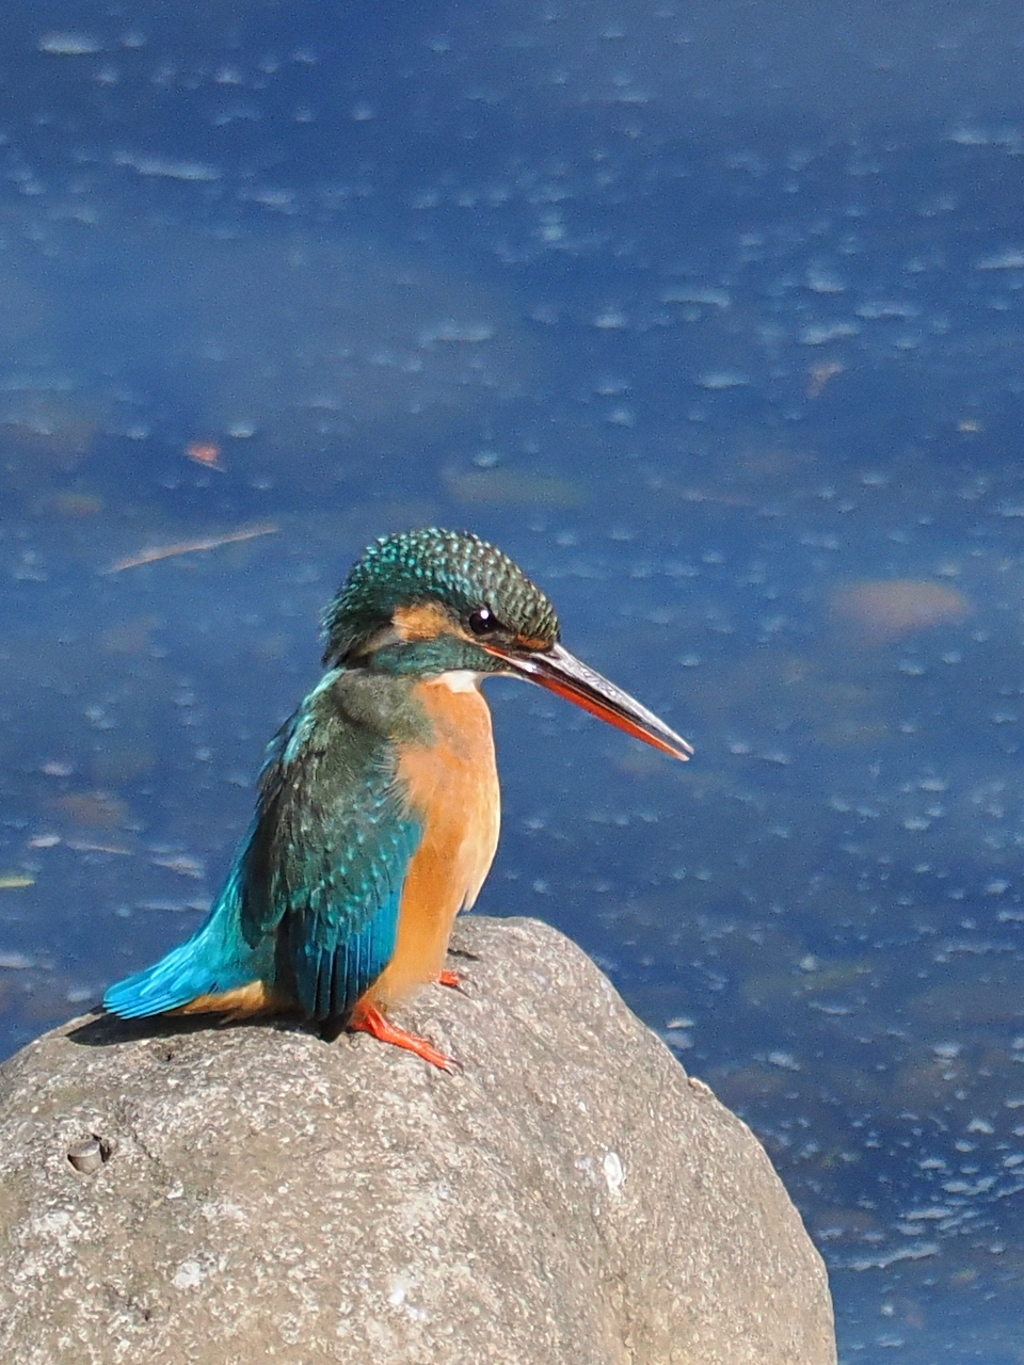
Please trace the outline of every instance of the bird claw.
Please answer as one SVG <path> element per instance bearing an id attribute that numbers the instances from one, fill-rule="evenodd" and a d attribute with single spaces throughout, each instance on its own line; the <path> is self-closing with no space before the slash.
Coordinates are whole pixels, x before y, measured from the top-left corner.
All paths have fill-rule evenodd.
<path id="1" fill-rule="evenodd" d="M 462 1070 L 462 1063 L 442 1052 L 426 1039 L 400 1027 L 387 1018 L 373 1006 L 361 1003 L 357 1008 L 358 1012 L 350 1020 L 348 1026 L 351 1031 L 363 1031 L 380 1040 L 410 1051 L 432 1065 L 451 1074 Z"/>

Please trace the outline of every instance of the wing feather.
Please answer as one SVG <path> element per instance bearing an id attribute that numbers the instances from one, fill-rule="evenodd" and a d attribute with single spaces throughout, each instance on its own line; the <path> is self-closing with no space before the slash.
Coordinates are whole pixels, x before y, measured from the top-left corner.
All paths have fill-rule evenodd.
<path id="1" fill-rule="evenodd" d="M 307 1017 L 320 1021 L 343 1019 L 387 965 L 395 950 L 402 890 L 409 862 L 422 837 L 422 825 L 409 813 L 398 776 L 393 747 L 378 729 L 355 721 L 336 704 L 330 673 L 277 736 L 262 775 L 257 819 L 247 857 L 247 886 L 241 928 L 250 944 L 276 933 L 278 979 L 294 996 Z"/>

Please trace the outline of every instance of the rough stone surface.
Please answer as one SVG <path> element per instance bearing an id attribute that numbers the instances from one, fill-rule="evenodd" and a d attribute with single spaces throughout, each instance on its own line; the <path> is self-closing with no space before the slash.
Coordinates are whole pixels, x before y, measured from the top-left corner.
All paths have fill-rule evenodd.
<path id="1" fill-rule="evenodd" d="M 457 930 L 466 993 L 429 987 L 401 1018 L 462 1057 L 466 1070 L 455 1077 L 360 1034 L 329 1044 L 291 1024 L 209 1028 L 162 1025 L 156 1035 L 107 1019 L 74 1022 L 35 1041 L 0 1068 L 0 1359 L 26 1365 L 250 1365 L 262 1361 L 302 1365 L 501 1365 L 828 1365 L 836 1356 L 825 1269 L 757 1140 L 630 1012 L 592 961 L 559 934 L 536 921 L 468 919 Z M 68 1156 L 96 1138 L 103 1159 L 78 1170 Z"/>

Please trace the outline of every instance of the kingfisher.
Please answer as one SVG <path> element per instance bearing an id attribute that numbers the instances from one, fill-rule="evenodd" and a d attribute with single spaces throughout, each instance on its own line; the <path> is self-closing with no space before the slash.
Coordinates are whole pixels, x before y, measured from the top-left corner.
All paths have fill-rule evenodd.
<path id="1" fill-rule="evenodd" d="M 193 934 L 152 966 L 108 988 L 102 1004 L 123 1019 L 166 1014 L 220 1014 L 225 1021 L 272 1013 L 299 1013 L 331 1041 L 347 1028 L 405 1048 L 444 1071 L 459 1065 L 427 1040 L 397 1025 L 392 1009 L 425 983 L 459 984 L 445 963 L 454 917 L 473 906 L 491 865 L 499 836 L 500 797 L 490 713 L 480 685 L 490 675 L 514 676 L 534 682 L 670 755 L 686 761 L 693 748 L 660 719 L 562 647 L 558 619 L 549 598 L 499 549 L 472 534 L 429 528 L 381 537 L 357 561 L 324 615 L 324 674 L 271 742 L 260 777 L 255 814 L 208 916 Z"/>

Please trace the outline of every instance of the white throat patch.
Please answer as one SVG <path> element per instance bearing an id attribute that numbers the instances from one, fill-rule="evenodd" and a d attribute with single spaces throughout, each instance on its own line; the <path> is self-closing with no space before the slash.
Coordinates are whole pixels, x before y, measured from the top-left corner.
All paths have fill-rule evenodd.
<path id="1" fill-rule="evenodd" d="M 478 689 L 481 674 L 471 670 L 451 670 L 441 674 L 436 681 L 454 692 L 466 692 Z"/>

